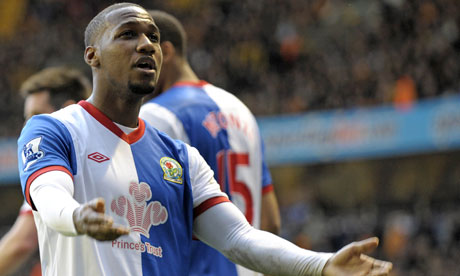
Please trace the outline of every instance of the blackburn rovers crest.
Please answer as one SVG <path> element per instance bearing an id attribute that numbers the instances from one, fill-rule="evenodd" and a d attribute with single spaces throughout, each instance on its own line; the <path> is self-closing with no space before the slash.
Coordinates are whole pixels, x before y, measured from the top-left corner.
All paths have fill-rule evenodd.
<path id="1" fill-rule="evenodd" d="M 183 170 L 180 164 L 175 160 L 169 157 L 162 157 L 160 160 L 160 164 L 163 170 L 164 174 L 163 178 L 168 181 L 175 182 L 173 183 L 183 184 Z"/>

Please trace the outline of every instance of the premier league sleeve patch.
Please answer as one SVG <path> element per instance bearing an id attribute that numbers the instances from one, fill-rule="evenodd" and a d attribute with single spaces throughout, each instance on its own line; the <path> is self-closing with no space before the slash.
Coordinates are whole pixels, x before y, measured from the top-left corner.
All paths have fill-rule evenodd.
<path id="1" fill-rule="evenodd" d="M 180 184 L 183 184 L 183 170 L 180 164 L 175 160 L 169 157 L 162 157 L 160 160 L 160 164 L 164 173 L 163 177 L 165 180 Z"/>
<path id="2" fill-rule="evenodd" d="M 40 144 L 42 140 L 42 137 L 38 137 L 33 139 L 24 145 L 22 152 L 23 169 L 25 173 L 27 171 L 29 167 L 44 157 L 44 152 L 40 150 Z"/>

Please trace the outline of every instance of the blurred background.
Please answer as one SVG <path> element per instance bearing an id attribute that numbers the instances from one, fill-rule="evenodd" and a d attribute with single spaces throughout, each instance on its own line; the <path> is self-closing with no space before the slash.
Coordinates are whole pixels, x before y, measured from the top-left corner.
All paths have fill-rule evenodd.
<path id="1" fill-rule="evenodd" d="M 282 236 L 305 248 L 321 251 L 334 251 L 353 240 L 376 235 L 382 240 L 379 250 L 373 255 L 394 262 L 394 276 L 419 275 L 460 275 L 460 111 L 460 2 L 456 0 L 310 0 L 260 0 L 242 1 L 220 0 L 135 1 L 147 8 L 163 9 L 177 16 L 184 24 L 189 37 L 188 53 L 191 64 L 201 78 L 235 93 L 257 116 L 266 144 L 266 156 L 270 166 L 282 214 Z M 18 180 L 15 142 L 24 123 L 22 99 L 17 91 L 26 78 L 45 67 L 68 64 L 90 75 L 90 70 L 83 60 L 83 33 L 87 23 L 102 9 L 117 1 L 95 0 L 0 0 L 0 203 L 0 234 L 5 233 L 15 221 L 22 199 Z M 17 274 L 27 276 L 37 257 Z"/>

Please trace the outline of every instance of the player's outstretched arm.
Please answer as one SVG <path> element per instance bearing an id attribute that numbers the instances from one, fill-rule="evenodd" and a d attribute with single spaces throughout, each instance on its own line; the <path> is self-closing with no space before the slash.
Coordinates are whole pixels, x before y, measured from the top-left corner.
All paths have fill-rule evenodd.
<path id="1" fill-rule="evenodd" d="M 377 246 L 376 239 L 353 243 L 345 247 L 335 254 L 325 253 L 320 253 L 302 249 L 286 240 L 267 232 L 255 229 L 248 224 L 243 215 L 233 204 L 228 202 L 213 206 L 195 218 L 194 227 L 194 233 L 199 239 L 218 250 L 231 260 L 252 270 L 271 275 L 340 276 L 383 276 L 388 275 L 392 264 L 375 260 L 362 254 L 370 251 Z"/>
<path id="2" fill-rule="evenodd" d="M 249 224 L 239 209 L 231 203 L 227 202 L 216 205 L 210 208 L 195 218 L 194 225 L 194 234 L 202 241 L 218 250 L 232 261 L 255 271 L 270 275 L 298 275 L 321 276 L 322 269 L 328 260 L 333 254 L 327 253 L 317 253 L 312 251 L 301 249 L 290 242 L 268 232 L 255 229 Z"/>
<path id="3" fill-rule="evenodd" d="M 109 216 L 104 214 L 105 212 L 105 201 L 101 198 L 97 198 L 75 209 L 73 216 L 74 223 L 78 234 L 85 234 L 101 241 L 114 240 L 122 235 L 129 234 L 129 229 L 123 226 L 114 224 L 113 219 Z"/>
<path id="4" fill-rule="evenodd" d="M 110 216 L 104 214 L 105 210 L 105 202 L 101 197 L 84 204 L 78 203 L 73 197 L 73 180 L 67 173 L 60 171 L 51 171 L 38 176 L 32 183 L 30 187 L 30 195 L 41 218 L 47 226 L 64 235 L 72 236 L 85 234 L 98 240 L 113 240 L 122 235 L 129 233 L 129 229 L 115 224 Z"/>
<path id="5" fill-rule="evenodd" d="M 329 259 L 323 270 L 323 276 L 358 276 L 362 275 L 371 276 L 379 276 L 388 275 L 392 268 L 392 264 L 388 262 L 377 260 L 364 254 L 372 252 L 377 247 L 379 242 L 377 238 L 370 238 L 365 240 L 351 243 L 340 250 Z"/>

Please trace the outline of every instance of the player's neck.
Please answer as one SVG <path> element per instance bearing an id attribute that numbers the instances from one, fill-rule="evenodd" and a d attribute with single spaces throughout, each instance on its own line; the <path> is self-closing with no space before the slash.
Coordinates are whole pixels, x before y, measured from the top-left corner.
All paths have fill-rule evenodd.
<path id="1" fill-rule="evenodd" d="M 168 83 L 168 87 L 165 87 L 165 91 L 169 89 L 171 87 L 176 83 L 181 82 L 196 82 L 200 80 L 187 62 L 185 62 L 180 66 L 178 66 L 178 69 L 175 74 L 174 73 L 175 78 L 172 78 Z"/>
<path id="2" fill-rule="evenodd" d="M 199 81 L 199 79 L 188 63 L 184 63 L 180 71 L 180 79 L 177 81 Z"/>
<path id="3" fill-rule="evenodd" d="M 101 111 L 105 115 L 114 122 L 129 127 L 137 127 L 138 123 L 138 119 L 141 103 L 142 105 L 142 98 L 136 99 L 129 99 L 129 100 L 112 95 L 110 96 L 106 94 L 102 93 L 93 92 L 91 96 L 87 101 L 89 102 Z"/>

